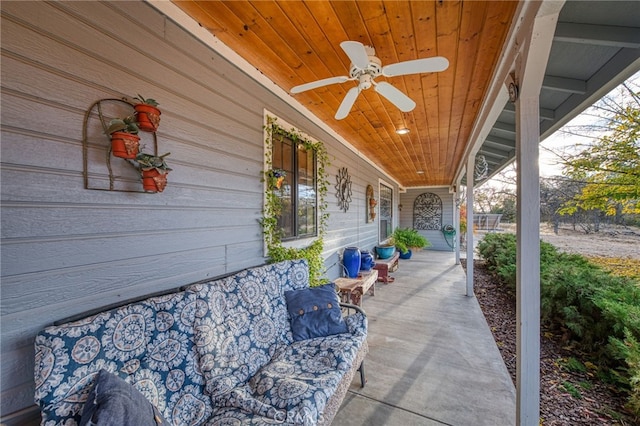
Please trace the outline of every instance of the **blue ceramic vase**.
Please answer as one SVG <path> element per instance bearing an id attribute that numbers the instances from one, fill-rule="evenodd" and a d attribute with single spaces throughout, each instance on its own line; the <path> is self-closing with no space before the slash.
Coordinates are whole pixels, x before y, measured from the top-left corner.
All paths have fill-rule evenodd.
<path id="1" fill-rule="evenodd" d="M 400 259 L 410 259 L 412 255 L 412 251 L 410 250 L 407 250 L 407 252 L 403 253 L 401 251 L 399 255 Z"/>
<path id="2" fill-rule="evenodd" d="M 344 249 L 343 256 L 343 264 L 348 277 L 351 278 L 356 278 L 358 274 L 360 268 L 361 258 L 361 254 L 360 250 L 356 247 L 348 247 Z"/>
<path id="3" fill-rule="evenodd" d="M 396 250 L 395 246 L 376 246 L 376 251 L 380 259 L 386 259 L 392 257 L 394 253 Z"/>
<path id="4" fill-rule="evenodd" d="M 373 267 L 375 264 L 373 256 L 368 250 L 362 250 L 361 253 L 361 261 L 360 270 L 363 271 L 370 271 Z"/>

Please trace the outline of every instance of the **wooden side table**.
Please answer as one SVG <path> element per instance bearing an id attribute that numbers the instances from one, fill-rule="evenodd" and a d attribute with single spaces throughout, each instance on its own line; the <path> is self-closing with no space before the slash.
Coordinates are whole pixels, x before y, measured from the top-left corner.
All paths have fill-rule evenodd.
<path id="1" fill-rule="evenodd" d="M 389 275 L 390 272 L 395 272 L 398 268 L 399 257 L 399 253 L 397 250 L 390 258 L 384 259 L 375 259 L 375 264 L 374 269 L 378 271 L 379 275 L 378 280 L 383 282 L 387 284 L 393 282 L 394 278 Z"/>
<path id="2" fill-rule="evenodd" d="M 361 276 L 354 278 L 338 278 L 335 280 L 335 284 L 338 288 L 340 293 L 341 301 L 345 303 L 350 303 L 358 306 L 362 306 L 362 296 L 368 291 L 373 297 L 375 294 L 375 283 L 378 277 L 378 270 L 372 270 L 368 272 L 361 272 Z"/>

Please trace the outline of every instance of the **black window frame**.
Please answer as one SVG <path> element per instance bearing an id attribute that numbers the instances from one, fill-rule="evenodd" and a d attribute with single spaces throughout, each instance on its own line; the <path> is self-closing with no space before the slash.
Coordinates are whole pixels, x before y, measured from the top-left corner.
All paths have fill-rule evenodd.
<path id="1" fill-rule="evenodd" d="M 303 143 L 299 143 L 275 124 L 272 129 L 271 151 L 272 168 L 282 170 L 287 174 L 280 190 L 276 191 L 276 196 L 280 197 L 282 210 L 278 218 L 278 224 L 281 234 L 281 241 L 286 242 L 301 240 L 317 237 L 319 230 L 318 172 L 317 157 L 315 150 L 306 148 Z M 313 220 L 311 232 L 302 232 L 303 222 L 308 223 L 310 216 Z M 306 200 L 313 199 L 312 203 L 301 201 L 301 192 L 312 191 L 313 197 L 307 197 Z M 300 165 L 303 160 L 301 154 L 305 154 L 307 166 L 304 175 Z M 303 180 L 312 182 L 309 189 L 301 189 Z M 291 218 L 291 222 L 283 223 L 286 217 Z M 302 214 L 302 207 L 307 214 Z M 288 150 L 290 157 L 286 159 Z M 287 144 L 290 149 L 284 149 Z M 310 170 L 312 177 L 308 176 Z M 291 203 L 287 202 L 290 197 Z"/>

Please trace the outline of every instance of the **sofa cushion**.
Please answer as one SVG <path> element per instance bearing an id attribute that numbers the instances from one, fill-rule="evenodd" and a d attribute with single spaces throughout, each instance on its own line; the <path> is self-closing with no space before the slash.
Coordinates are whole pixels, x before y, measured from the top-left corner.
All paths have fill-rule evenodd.
<path id="1" fill-rule="evenodd" d="M 149 402 L 142 393 L 119 377 L 104 370 L 100 370 L 83 409 L 80 426 L 90 425 L 111 426 L 154 426 L 168 423 L 161 415 L 155 406 Z"/>
<path id="2" fill-rule="evenodd" d="M 207 303 L 208 314 L 196 320 L 196 344 L 200 357 L 201 369 L 206 379 L 206 392 L 213 396 L 224 394 L 245 383 L 281 348 L 291 343 L 292 337 L 284 295 L 285 291 L 308 287 L 308 268 L 305 260 L 287 261 L 249 269 L 220 280 L 190 286 L 188 290 Z"/>
<path id="3" fill-rule="evenodd" d="M 210 399 L 205 395 L 202 386 L 204 379 L 199 367 L 199 358 L 194 346 L 194 321 L 206 313 L 206 304 L 195 295 L 183 292 L 177 292 L 165 296 L 155 297 L 97 314 L 84 319 L 46 328 L 35 339 L 35 400 L 41 407 L 43 424 L 77 424 L 80 420 L 83 407 L 97 375 L 101 369 L 126 377 L 126 381 L 142 391 L 143 395 L 157 407 L 165 418 L 171 423 L 203 422 L 212 412 Z"/>
<path id="4" fill-rule="evenodd" d="M 277 353 L 272 360 L 256 373 L 248 383 L 213 398 L 214 406 L 219 407 L 213 414 L 217 418 L 221 407 L 233 407 L 263 417 L 271 418 L 278 421 L 284 417 L 286 424 L 317 424 L 326 405 L 342 379 L 353 366 L 366 337 L 345 333 L 295 342 Z"/>
<path id="5" fill-rule="evenodd" d="M 285 292 L 288 311 L 291 319 L 291 327 L 294 341 L 296 341 L 342 333 L 347 332 L 347 327 L 343 319 L 338 297 L 333 282 L 322 286 Z"/>

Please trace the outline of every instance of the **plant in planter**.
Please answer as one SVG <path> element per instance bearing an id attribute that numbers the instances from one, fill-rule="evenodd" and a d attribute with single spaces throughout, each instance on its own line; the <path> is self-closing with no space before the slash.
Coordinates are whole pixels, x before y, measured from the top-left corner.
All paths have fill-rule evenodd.
<path id="1" fill-rule="evenodd" d="M 419 234 L 417 230 L 410 228 L 396 228 L 392 235 L 392 239 L 397 249 L 401 252 L 401 256 L 404 255 L 408 258 L 410 258 L 412 250 L 416 251 L 423 248 L 431 245 L 427 238 Z"/>
<path id="2" fill-rule="evenodd" d="M 267 178 L 267 184 L 270 189 L 280 189 L 284 181 L 287 173 L 282 170 L 278 169 L 272 169 L 265 173 Z"/>
<path id="3" fill-rule="evenodd" d="M 114 156 L 127 159 L 135 159 L 139 151 L 139 142 L 140 138 L 137 134 L 139 130 L 134 116 L 131 116 L 123 118 L 116 118 L 110 121 L 109 126 L 105 132 L 111 136 L 111 150 Z"/>
<path id="4" fill-rule="evenodd" d="M 161 112 L 157 107 L 158 103 L 155 99 L 149 98 L 144 98 L 139 94 L 133 99 L 139 102 L 133 106 L 136 114 L 138 125 L 141 130 L 149 132 L 155 132 L 159 125 Z"/>
<path id="5" fill-rule="evenodd" d="M 161 192 L 165 189 L 167 182 L 167 175 L 172 169 L 168 167 L 164 159 L 166 157 L 171 153 L 167 153 L 161 156 L 157 156 L 145 153 L 139 153 L 136 158 L 142 177 L 143 188 L 147 192 Z"/>

